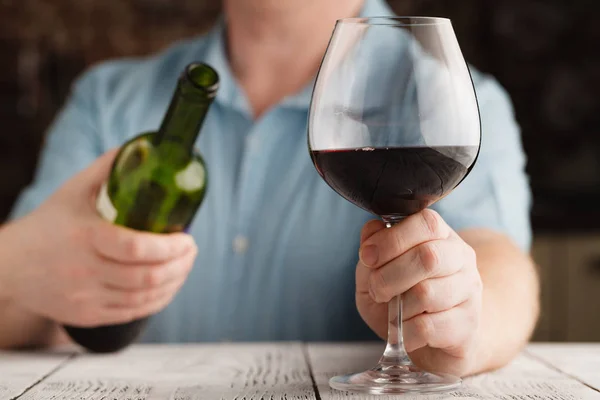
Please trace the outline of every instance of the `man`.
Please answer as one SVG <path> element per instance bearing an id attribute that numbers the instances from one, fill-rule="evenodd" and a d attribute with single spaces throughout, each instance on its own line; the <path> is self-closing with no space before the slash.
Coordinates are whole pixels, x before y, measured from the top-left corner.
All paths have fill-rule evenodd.
<path id="1" fill-rule="evenodd" d="M 358 340 L 387 335 L 387 301 L 395 295 L 404 294 L 405 344 L 415 362 L 425 368 L 464 376 L 504 365 L 525 345 L 536 321 L 538 306 L 538 278 L 526 252 L 530 243 L 528 212 L 530 199 L 518 129 L 507 96 L 492 78 L 473 73 L 481 109 L 484 138 L 478 164 L 458 189 L 434 206 L 389 229 L 331 191 L 315 172 L 306 150 L 306 122 L 312 83 L 336 19 L 351 16 L 380 16 L 393 14 L 382 0 L 281 1 L 277 0 L 225 0 L 225 17 L 208 35 L 179 44 L 152 58 L 111 62 L 92 69 L 77 82 L 72 97 L 50 131 L 36 179 L 20 198 L 13 215 L 20 216 L 33 210 L 75 172 L 86 167 L 99 155 L 139 132 L 157 129 L 181 69 L 192 60 L 204 61 L 219 70 L 222 85 L 197 143 L 210 167 L 211 187 L 190 231 L 199 248 L 195 264 L 174 300 L 151 320 L 143 341 L 290 340 Z M 109 234 L 108 228 L 71 229 L 81 221 L 75 215 L 39 221 L 35 228 L 45 233 L 54 228 L 59 242 L 47 237 L 29 239 L 29 248 L 53 247 L 60 250 L 60 262 L 29 261 L 29 269 L 3 262 L 2 268 L 23 277 L 11 280 L 13 315 L 0 315 L 3 322 L 23 327 L 24 319 L 37 328 L 29 336 L 29 344 L 43 344 L 56 328 L 50 320 L 90 326 L 108 322 L 122 322 L 157 309 L 168 300 L 187 272 L 188 257 L 195 252 L 184 237 L 165 238 L 160 256 L 139 243 L 127 256 L 110 247 L 99 248 Z M 58 293 L 64 278 L 32 286 L 24 271 L 52 273 L 62 267 L 64 275 L 113 290 L 102 299 L 114 308 L 129 308 L 121 315 L 98 310 L 88 315 L 79 303 L 96 304 L 99 298 L 85 292 L 66 293 L 58 310 L 50 293 Z M 112 260 L 121 277 L 75 267 L 90 261 L 91 253 Z M 74 196 L 85 197 L 72 180 L 66 185 L 74 194 L 66 195 L 64 187 L 40 209 L 67 208 L 60 203 Z M 124 276 L 133 256 L 141 275 Z M 148 263 L 167 261 L 159 273 L 148 273 Z M 152 298 L 157 307 L 135 309 Z M 29 299 L 37 296 L 45 300 L 33 305 Z M 72 260 L 76 248 L 80 258 Z"/>

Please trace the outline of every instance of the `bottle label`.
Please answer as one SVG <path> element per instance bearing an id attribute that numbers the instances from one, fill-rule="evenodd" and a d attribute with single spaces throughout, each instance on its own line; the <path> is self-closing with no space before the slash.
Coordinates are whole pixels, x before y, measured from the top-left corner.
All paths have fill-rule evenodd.
<path id="1" fill-rule="evenodd" d="M 106 220 L 110 222 L 114 222 L 116 220 L 118 213 L 111 200 L 109 196 L 106 183 L 104 183 L 101 188 L 98 195 L 96 202 L 96 206 L 97 210 L 102 217 Z"/>

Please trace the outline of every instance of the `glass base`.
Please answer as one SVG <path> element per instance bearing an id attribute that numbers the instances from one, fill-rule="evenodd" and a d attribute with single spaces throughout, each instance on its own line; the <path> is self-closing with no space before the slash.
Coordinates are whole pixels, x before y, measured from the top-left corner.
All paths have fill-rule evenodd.
<path id="1" fill-rule="evenodd" d="M 412 365 L 402 365 L 384 366 L 380 365 L 370 370 L 359 373 L 341 376 L 337 376 L 330 379 L 329 383 L 332 388 L 338 390 L 360 392 L 372 394 L 391 394 L 414 393 L 423 393 L 449 391 L 460 387 L 462 380 L 457 377 L 445 374 L 435 374 L 423 371 Z"/>

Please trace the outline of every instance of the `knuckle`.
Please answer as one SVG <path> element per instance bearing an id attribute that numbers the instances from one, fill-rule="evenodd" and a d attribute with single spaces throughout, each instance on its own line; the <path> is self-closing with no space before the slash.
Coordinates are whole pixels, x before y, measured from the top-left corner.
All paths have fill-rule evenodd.
<path id="1" fill-rule="evenodd" d="M 414 287 L 415 295 L 419 304 L 423 305 L 423 309 L 427 310 L 435 298 L 435 295 L 433 287 L 429 281 L 426 280 L 421 282 Z"/>
<path id="2" fill-rule="evenodd" d="M 158 269 L 151 269 L 146 272 L 145 277 L 145 286 L 149 287 L 153 287 L 160 286 L 163 280 L 163 275 L 162 270 Z"/>
<path id="3" fill-rule="evenodd" d="M 126 239 L 124 244 L 125 252 L 127 256 L 133 259 L 142 259 L 144 255 L 144 247 L 142 241 L 135 237 L 131 237 Z"/>
<path id="4" fill-rule="evenodd" d="M 375 296 L 378 301 L 388 301 L 392 298 L 389 294 L 389 290 L 388 285 L 381 271 L 379 270 L 373 270 L 370 275 L 369 282 L 371 288 Z"/>
<path id="5" fill-rule="evenodd" d="M 418 250 L 418 254 L 422 268 L 425 270 L 427 276 L 432 276 L 436 274 L 439 268 L 440 264 L 439 250 L 438 245 L 432 242 L 428 242 L 420 246 Z"/>
<path id="6" fill-rule="evenodd" d="M 422 220 L 426 230 L 431 238 L 444 237 L 445 232 L 444 228 L 445 224 L 441 217 L 436 211 L 429 209 L 424 209 L 421 213 Z"/>
<path id="7" fill-rule="evenodd" d="M 416 335 L 420 338 L 425 342 L 429 343 L 432 336 L 433 336 L 434 330 L 433 322 L 429 315 L 423 314 L 418 317 L 414 319 L 415 329 Z"/>

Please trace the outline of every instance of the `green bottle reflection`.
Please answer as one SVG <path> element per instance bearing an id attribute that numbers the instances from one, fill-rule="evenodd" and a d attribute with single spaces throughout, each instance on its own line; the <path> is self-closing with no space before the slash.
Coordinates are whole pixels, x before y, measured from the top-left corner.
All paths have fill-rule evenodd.
<path id="1" fill-rule="evenodd" d="M 155 132 L 144 133 L 131 139 L 122 146 L 115 160 L 107 183 L 102 188 L 97 199 L 97 208 L 102 217 L 116 224 L 134 229 L 158 233 L 180 232 L 187 229 L 204 198 L 207 187 L 207 175 L 205 163 L 201 155 L 194 151 L 194 145 L 210 106 L 217 92 L 219 81 L 218 73 L 206 64 L 194 63 L 187 66 L 180 78 L 166 115 L 159 130 Z M 66 331 L 74 341 L 93 352 L 114 352 L 126 347 L 139 336 L 148 321 L 148 317 L 127 323 L 89 328 L 65 326 Z"/>

